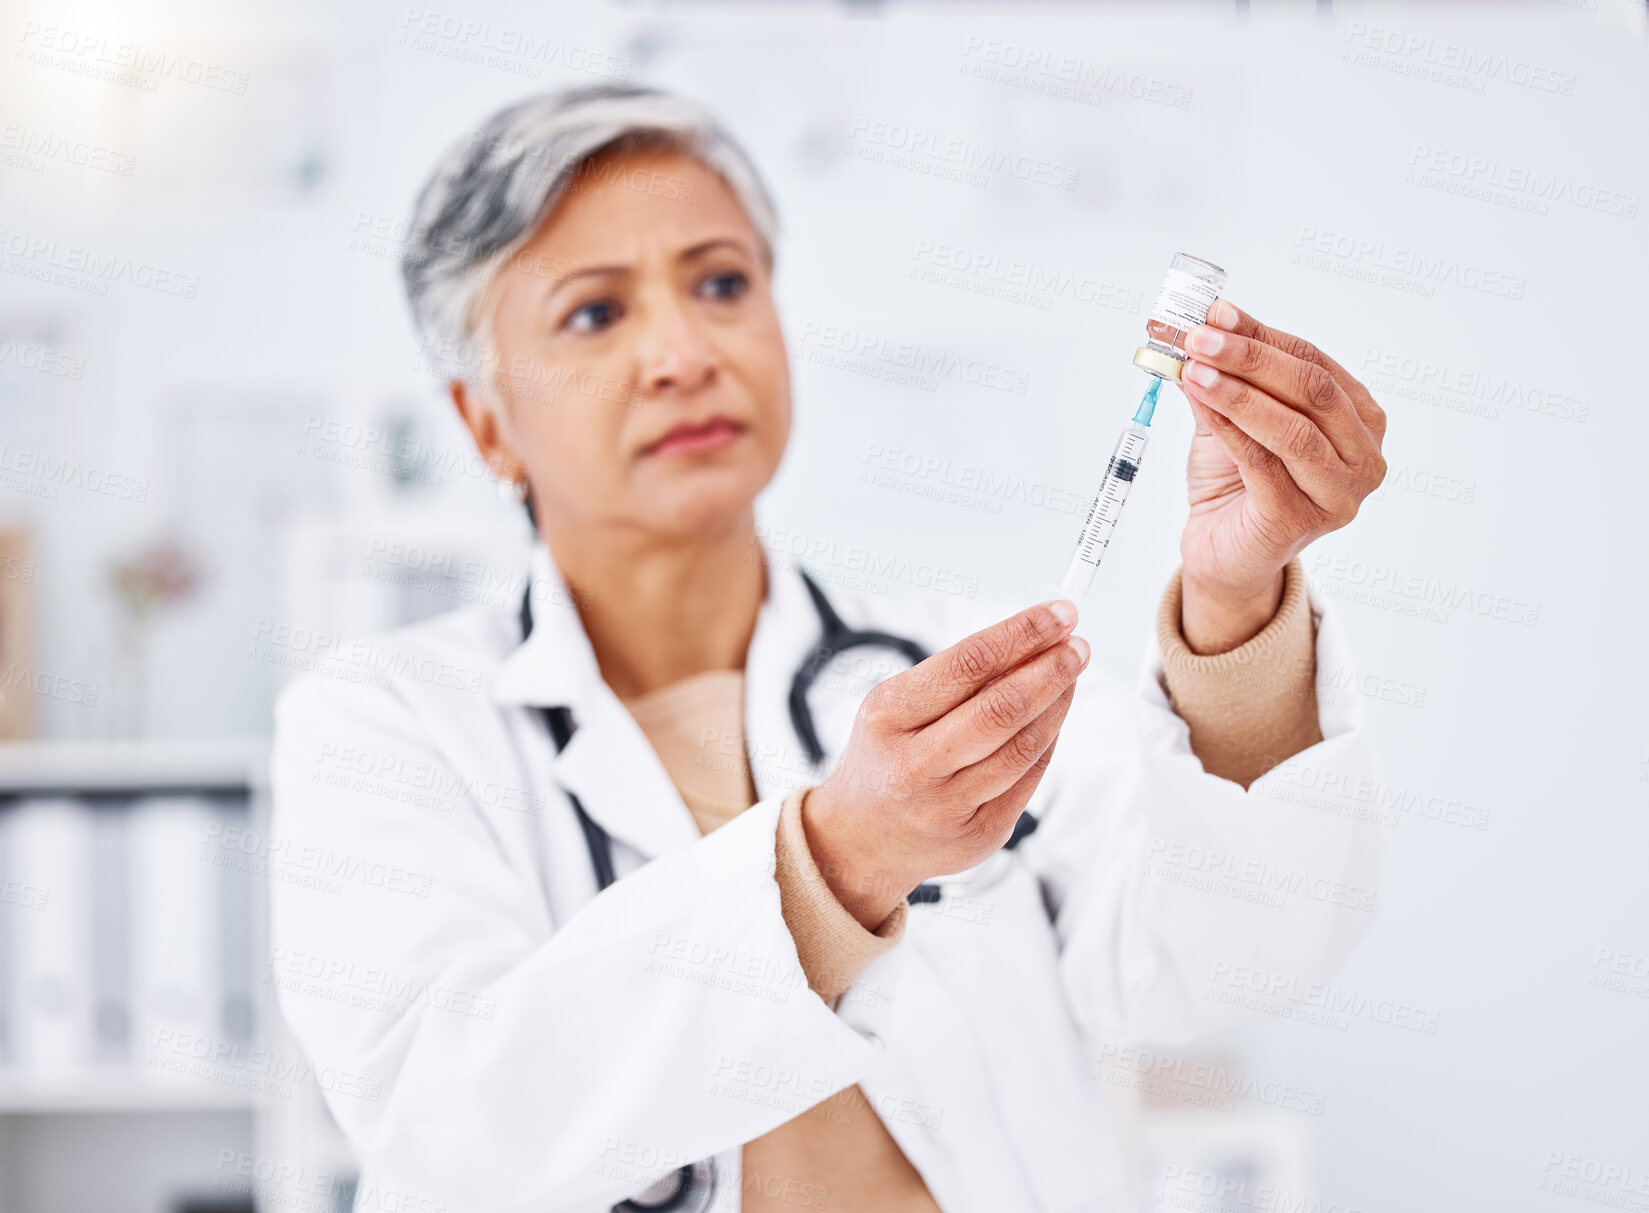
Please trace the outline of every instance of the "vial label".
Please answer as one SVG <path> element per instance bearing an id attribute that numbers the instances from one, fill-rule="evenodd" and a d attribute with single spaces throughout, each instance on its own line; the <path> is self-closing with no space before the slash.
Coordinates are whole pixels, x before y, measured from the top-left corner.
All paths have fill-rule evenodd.
<path id="1" fill-rule="evenodd" d="M 1149 318 L 1177 330 L 1187 330 L 1205 323 L 1209 307 L 1218 296 L 1218 284 L 1181 270 L 1169 269 Z"/>

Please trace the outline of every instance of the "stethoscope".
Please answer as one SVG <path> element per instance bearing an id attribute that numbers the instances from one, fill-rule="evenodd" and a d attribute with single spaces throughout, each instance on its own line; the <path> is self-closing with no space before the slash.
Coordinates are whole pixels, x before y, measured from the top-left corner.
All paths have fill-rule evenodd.
<path id="1" fill-rule="evenodd" d="M 807 696 L 822 671 L 839 655 L 862 646 L 894 650 L 915 665 L 929 657 L 927 650 L 913 640 L 884 632 L 855 630 L 844 624 L 812 576 L 798 569 L 821 622 L 821 637 L 793 676 L 787 705 L 795 734 L 814 766 L 822 762 L 825 754 Z M 716 1184 L 716 1170 L 713 1159 L 685 1166 L 644 1193 L 614 1206 L 615 1213 L 704 1213 L 712 1207 Z M 575 793 L 566 792 L 584 838 L 600 892 L 615 882 L 611 837 L 603 827 L 588 815 Z M 558 706 L 539 708 L 559 754 L 566 748 L 576 726 L 568 707 Z M 907 896 L 911 905 L 938 902 L 944 894 L 940 883 L 923 882 Z M 1039 824 L 1031 812 L 1023 812 L 1003 850 L 1011 850 Z M 530 585 L 519 608 L 523 644 L 533 629 Z M 999 853 L 994 860 L 1005 861 L 1007 857 Z"/>

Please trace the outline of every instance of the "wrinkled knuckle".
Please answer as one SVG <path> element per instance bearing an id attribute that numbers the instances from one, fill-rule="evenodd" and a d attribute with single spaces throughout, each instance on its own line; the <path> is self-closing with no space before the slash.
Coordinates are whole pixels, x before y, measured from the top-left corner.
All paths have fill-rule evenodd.
<path id="1" fill-rule="evenodd" d="M 1034 729 L 1028 728 L 1015 735 L 1010 744 L 1010 754 L 1015 766 L 1028 768 L 1033 764 L 1045 748 L 1044 742 Z"/>
<path id="2" fill-rule="evenodd" d="M 1315 379 L 1311 396 L 1312 402 L 1325 411 L 1340 408 L 1347 405 L 1347 400 L 1338 382 L 1328 370 L 1320 370 Z"/>
<path id="3" fill-rule="evenodd" d="M 957 651 L 957 667 L 963 678 L 972 683 L 983 679 L 993 667 L 994 647 L 989 640 L 982 636 L 966 641 Z"/>
<path id="4" fill-rule="evenodd" d="M 1283 448 L 1290 459 L 1300 462 L 1318 462 L 1322 457 L 1322 440 L 1316 428 L 1303 419 L 1290 423 L 1283 437 Z"/>
<path id="5" fill-rule="evenodd" d="M 1338 385 L 1331 374 L 1324 368 L 1312 363 L 1305 363 L 1299 386 L 1301 397 L 1305 403 L 1320 411 L 1327 411 L 1339 403 L 1340 394 Z"/>
<path id="6" fill-rule="evenodd" d="M 1377 489 L 1383 480 L 1385 473 L 1385 460 L 1376 448 L 1371 447 L 1354 453 L 1346 459 L 1348 470 L 1348 491 L 1360 496 Z"/>
<path id="7" fill-rule="evenodd" d="M 1316 346 L 1307 340 L 1292 334 L 1277 334 L 1277 344 L 1284 352 L 1296 358 L 1322 366 L 1325 361 L 1324 356 Z"/>
<path id="8" fill-rule="evenodd" d="M 1022 717 L 1026 704 L 1025 694 L 1022 689 L 1012 684 L 996 684 L 984 696 L 982 711 L 986 722 L 997 730 L 1011 727 Z"/>
<path id="9" fill-rule="evenodd" d="M 1024 613 L 1016 618 L 1013 625 L 1013 647 L 1019 651 L 1025 651 L 1033 648 L 1040 644 L 1053 626 L 1053 622 L 1047 610 L 1038 610 Z"/>
<path id="10" fill-rule="evenodd" d="M 1028 770 L 1032 772 L 1040 772 L 1045 770 L 1051 762 L 1054 747 L 1050 744 L 1041 747 L 1029 763 Z"/>
<path id="11" fill-rule="evenodd" d="M 1248 459 L 1262 470 L 1274 470 L 1282 465 L 1282 460 L 1279 455 L 1258 441 L 1244 434 L 1242 438 L 1243 448 Z"/>
<path id="12" fill-rule="evenodd" d="M 962 825 L 958 833 L 958 841 L 968 854 L 987 851 L 990 841 L 990 833 L 986 820 L 986 813 L 981 811 L 976 813 Z"/>

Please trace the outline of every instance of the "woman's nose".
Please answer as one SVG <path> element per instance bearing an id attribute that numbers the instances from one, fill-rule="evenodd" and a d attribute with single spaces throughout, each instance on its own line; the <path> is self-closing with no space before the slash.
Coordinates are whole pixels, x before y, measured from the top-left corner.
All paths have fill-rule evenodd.
<path id="1" fill-rule="evenodd" d="M 641 384 L 647 392 L 693 392 L 714 380 L 716 365 L 713 353 L 686 313 L 678 305 L 668 304 L 653 308 L 643 334 L 640 355 Z"/>

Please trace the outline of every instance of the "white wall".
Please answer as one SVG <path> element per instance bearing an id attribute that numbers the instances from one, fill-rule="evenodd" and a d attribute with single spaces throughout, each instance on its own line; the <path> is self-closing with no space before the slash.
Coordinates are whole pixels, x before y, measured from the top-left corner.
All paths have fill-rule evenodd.
<path id="1" fill-rule="evenodd" d="M 1648 957 L 1649 779 L 1642 467 L 1649 430 L 1639 369 L 1649 257 L 1643 6 L 1598 0 L 1498 10 L 1357 6 L 1320 19 L 1301 9 L 1018 8 L 893 6 L 877 17 L 828 8 L 563 6 L 554 26 L 566 47 L 628 59 L 632 78 L 682 88 L 716 108 L 765 168 L 783 211 L 780 294 L 792 347 L 800 424 L 764 517 L 775 531 L 959 572 L 984 595 L 1028 595 L 1061 571 L 1081 516 L 1034 503 L 1088 493 L 1143 380 L 1129 363 L 1144 311 L 1102 304 L 1150 298 L 1173 251 L 1194 251 L 1227 266 L 1232 298 L 1269 322 L 1305 335 L 1366 378 L 1389 414 L 1390 485 L 1351 527 L 1315 545 L 1305 559 L 1352 634 L 1400 803 L 1488 814 L 1481 830 L 1400 813 L 1381 921 L 1342 978 L 1343 991 L 1436 1014 L 1435 1035 L 1354 1017 L 1345 1031 L 1278 1021 L 1234 1043 L 1253 1074 L 1322 1092 L 1319 1186 L 1323 1202 L 1361 1210 L 1556 1209 L 1593 1202 L 1540 1189 L 1556 1154 L 1649 1173 L 1644 1100 L 1649 979 L 1605 990 L 1599 951 Z M 262 729 L 275 672 L 244 657 L 257 623 L 284 610 L 267 537 L 300 517 L 406 517 L 415 505 L 374 474 L 296 451 L 308 413 L 375 424 L 388 398 L 414 399 L 437 445 L 462 443 L 415 358 L 392 260 L 359 241 L 400 218 L 437 150 L 534 83 L 518 59 L 490 68 L 403 44 L 407 4 L 171 5 L 133 25 L 111 9 L 0 5 L 0 36 L 25 46 L 27 23 L 118 30 L 249 73 L 245 95 L 167 79 L 153 92 L 16 60 L 0 76 L 0 119 L 130 155 L 131 176 L 47 158 L 42 171 L 0 166 L 0 229 L 131 256 L 199 279 L 193 301 L 117 282 L 103 295 L 44 287 L 19 273 L 11 245 L 0 278 L 3 334 L 58 318 L 85 364 L 80 380 L 0 363 L 7 444 L 99 462 L 153 488 L 145 506 L 68 487 L 52 502 L 0 487 L 0 507 L 40 528 L 41 666 L 109 687 L 109 614 L 96 583 L 103 558 L 176 521 L 218 562 L 206 595 L 159 629 L 148 705 L 157 732 L 188 734 Z M 1150 458 L 1087 614 L 1100 660 L 1131 678 L 1181 528 L 1188 413 L 1166 393 Z M 948 379 L 925 391 L 809 361 L 824 326 L 981 358 L 1027 378 L 1024 395 Z M 1076 170 L 1069 191 L 989 173 L 983 188 L 863 159 L 864 126 L 886 121 Z M 1029 486 L 989 508 L 948 503 L 862 480 L 872 450 L 899 451 Z M 1076 280 L 1041 306 L 980 294 L 989 270 L 937 285 L 910 276 L 939 245 Z M 183 402 L 254 434 L 272 469 L 248 504 L 246 455 L 204 456 L 186 483 L 165 421 Z M 991 40 L 1075 58 L 1104 83 L 1079 100 L 980 78 Z M 506 509 L 478 478 L 456 475 L 430 495 L 451 518 L 508 526 Z M 1374 579 L 1480 603 L 1416 618 L 1400 596 L 1355 601 Z M 509 30 L 545 27 L 542 3 L 462 3 L 447 8 Z M 49 697 L 39 707 L 52 734 L 97 732 L 99 710 Z M 1554 198 L 1476 188 L 1515 170 L 1556 181 Z M 884 579 L 888 594 L 925 594 L 899 574 Z M 598 78 L 552 68 L 544 85 Z M 261 432 L 236 419 L 274 407 Z"/>

